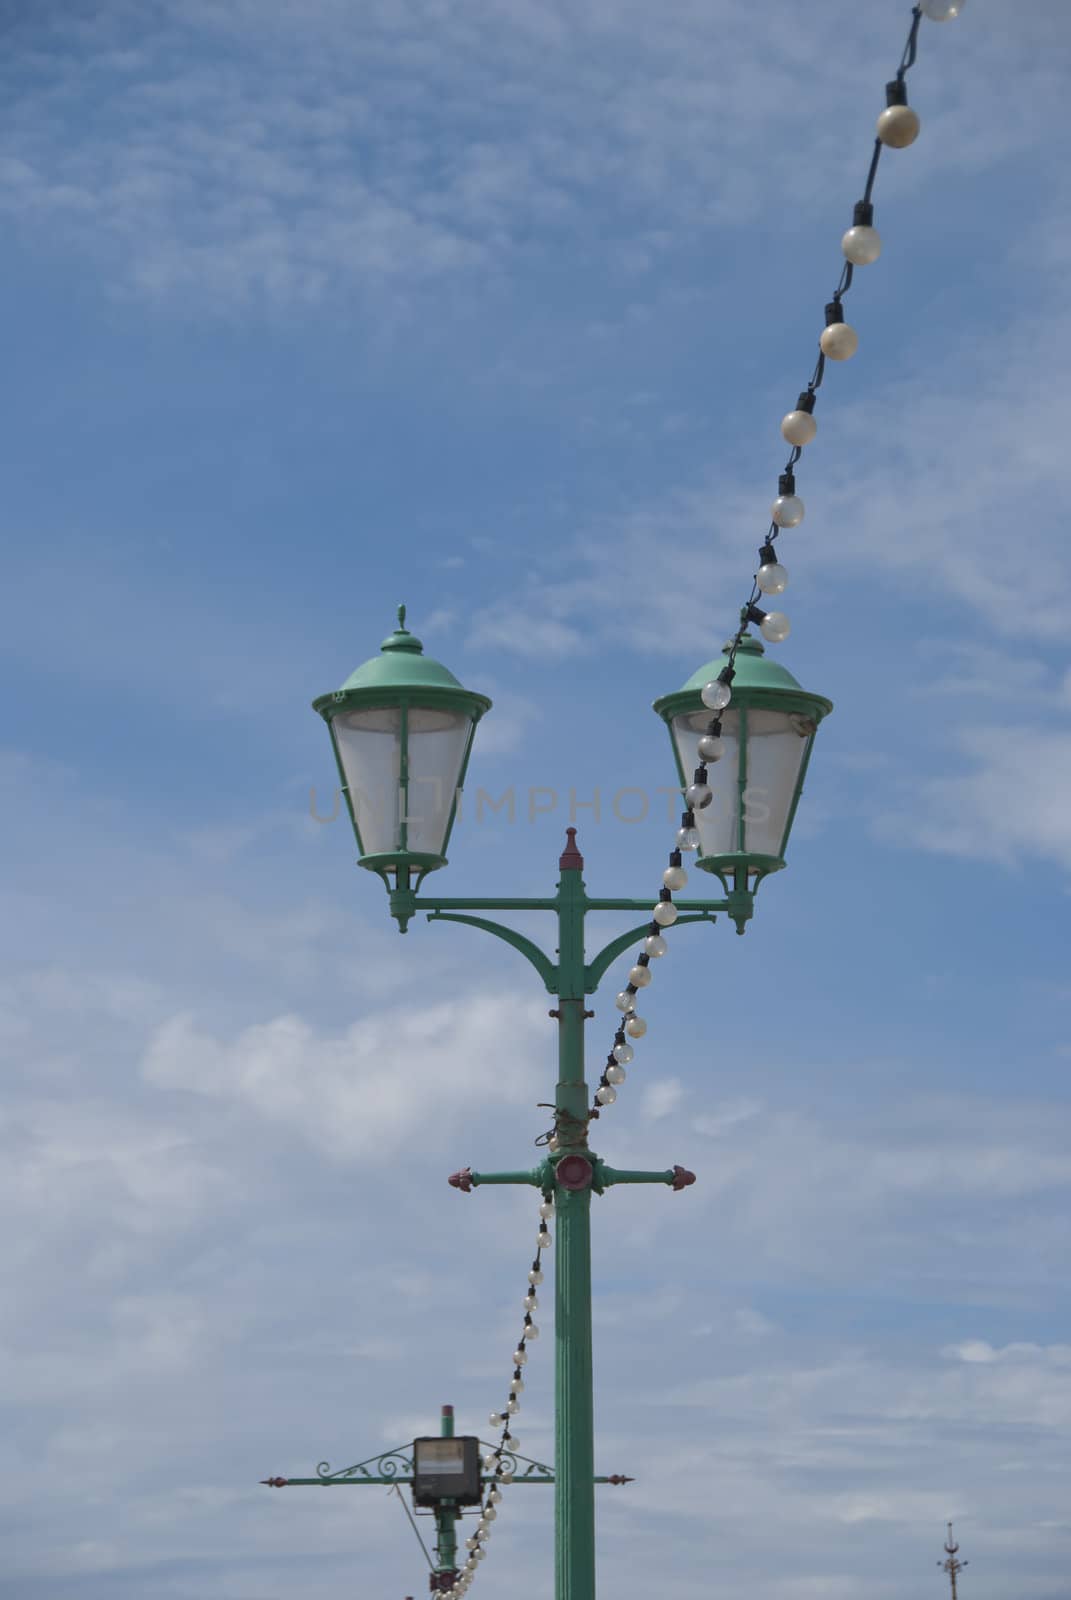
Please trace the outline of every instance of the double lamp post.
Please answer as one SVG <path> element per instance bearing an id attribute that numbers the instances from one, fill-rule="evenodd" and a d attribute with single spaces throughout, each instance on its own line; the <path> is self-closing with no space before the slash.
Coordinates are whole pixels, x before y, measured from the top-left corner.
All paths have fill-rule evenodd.
<path id="1" fill-rule="evenodd" d="M 661 697 L 653 707 L 668 725 L 685 809 L 659 900 L 589 897 L 582 876 L 583 862 L 570 827 L 555 894 L 541 898 L 443 898 L 419 893 L 427 876 L 443 865 L 477 725 L 492 702 L 465 688 L 447 668 L 425 654 L 399 607 L 398 627 L 341 688 L 312 702 L 329 730 L 362 867 L 380 876 L 388 890 L 390 911 L 404 934 L 414 914 L 466 924 L 502 939 L 528 960 L 555 1001 L 559 1068 L 547 1157 L 530 1170 L 493 1174 L 464 1169 L 449 1180 L 463 1191 L 488 1184 L 529 1184 L 554 1202 L 557 1218 L 555 1285 L 555 1600 L 594 1600 L 595 1580 L 590 1198 L 617 1183 L 660 1183 L 678 1190 L 695 1180 L 682 1168 L 625 1172 L 608 1166 L 588 1143 L 592 1111 L 584 1064 L 586 1001 L 615 959 L 640 940 L 643 945 L 617 1003 L 623 1017 L 596 1102 L 611 1103 L 642 1022 L 635 1014 L 635 996 L 650 980 L 650 960 L 662 952 L 662 934 L 672 924 L 709 922 L 724 911 L 744 933 L 760 881 L 782 867 L 817 728 L 831 702 L 804 690 L 786 669 L 767 658 L 760 642 L 744 632 L 734 651 L 699 668 L 678 692 Z M 643 919 L 589 957 L 584 937 L 587 912 L 638 912 Z M 523 934 L 486 914 L 548 912 L 557 920 L 557 939 L 553 957 Z M 677 899 L 689 855 L 723 892 L 716 898 Z"/>

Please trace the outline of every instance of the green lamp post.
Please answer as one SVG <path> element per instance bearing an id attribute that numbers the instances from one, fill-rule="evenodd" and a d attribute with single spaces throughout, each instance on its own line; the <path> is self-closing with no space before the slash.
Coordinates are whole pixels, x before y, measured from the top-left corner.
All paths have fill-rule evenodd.
<path id="1" fill-rule="evenodd" d="M 555 1285 L 555 1600 L 594 1600 L 595 1580 L 590 1198 L 619 1183 L 657 1183 L 678 1191 L 695 1181 L 679 1164 L 643 1172 L 610 1168 L 589 1146 L 590 1123 L 615 1097 L 632 1017 L 623 1014 L 594 1107 L 584 1078 L 585 1003 L 617 956 L 673 924 L 712 922 L 725 911 L 743 933 L 760 879 L 782 866 L 816 728 L 831 708 L 829 701 L 807 693 L 748 636 L 741 638 L 735 655 L 705 666 L 678 692 L 655 703 L 671 731 L 680 782 L 685 790 L 702 741 L 717 740 L 719 756 L 684 817 L 682 845 L 698 847 L 699 865 L 719 879 L 725 893 L 721 899 L 681 899 L 667 885 L 657 900 L 589 897 L 573 827 L 560 860 L 556 893 L 543 898 L 441 898 L 417 893 L 428 872 L 445 864 L 445 852 L 476 724 L 491 702 L 464 689 L 404 628 L 404 608 L 399 609 L 399 630 L 384 641 L 380 655 L 357 670 L 340 690 L 312 703 L 328 723 L 362 864 L 380 875 L 388 887 L 391 912 L 403 932 L 416 912 L 476 927 L 503 940 L 528 960 L 556 1002 L 558 1078 L 546 1158 L 532 1169 L 494 1174 L 462 1169 L 448 1180 L 461 1191 L 497 1184 L 529 1184 L 553 1201 L 557 1218 Z M 538 911 L 554 915 L 557 937 L 552 957 L 529 938 L 485 913 Z M 585 940 L 586 914 L 606 911 L 640 913 L 643 919 L 589 957 Z M 651 955 L 643 950 L 629 976 L 632 993 L 647 986 Z M 713 680 L 721 679 L 724 707 L 714 718 L 709 710 Z M 410 812 L 418 782 L 428 794 L 417 824 Z M 682 854 L 674 850 L 666 878 L 682 883 Z"/>

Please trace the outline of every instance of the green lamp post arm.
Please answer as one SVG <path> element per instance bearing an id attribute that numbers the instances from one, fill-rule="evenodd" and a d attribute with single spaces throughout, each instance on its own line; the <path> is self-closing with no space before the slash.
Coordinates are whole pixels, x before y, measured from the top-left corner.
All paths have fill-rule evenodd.
<path id="1" fill-rule="evenodd" d="M 487 1185 L 528 1185 L 547 1189 L 554 1185 L 553 1169 L 549 1173 L 546 1162 L 538 1167 L 530 1170 L 499 1173 L 477 1173 L 468 1168 L 464 1168 L 450 1176 L 448 1180 L 450 1185 L 464 1192 L 469 1192 L 472 1188 Z"/>
<path id="2" fill-rule="evenodd" d="M 678 1191 L 695 1183 L 695 1174 L 678 1165 L 669 1170 L 653 1171 L 644 1171 L 615 1169 L 598 1160 L 597 1167 L 599 1189 L 621 1183 L 631 1184 L 642 1183 L 662 1183 Z"/>
<path id="3" fill-rule="evenodd" d="M 428 912 L 428 920 L 448 920 L 476 927 L 502 939 L 523 955 L 536 969 L 548 992 L 557 994 L 558 969 L 546 954 L 530 939 L 515 930 L 489 919 L 437 909 Z M 501 902 L 504 907 L 515 908 L 511 902 Z M 547 909 L 543 903 L 531 902 L 540 908 Z"/>
<path id="4" fill-rule="evenodd" d="M 618 936 L 607 944 L 585 967 L 585 989 L 587 993 L 594 993 L 606 972 L 615 959 L 622 954 L 639 939 L 649 933 L 650 921 Z M 687 923 L 707 922 L 713 924 L 716 919 L 712 911 L 704 911 L 700 914 L 680 916 L 672 926 L 677 927 Z"/>

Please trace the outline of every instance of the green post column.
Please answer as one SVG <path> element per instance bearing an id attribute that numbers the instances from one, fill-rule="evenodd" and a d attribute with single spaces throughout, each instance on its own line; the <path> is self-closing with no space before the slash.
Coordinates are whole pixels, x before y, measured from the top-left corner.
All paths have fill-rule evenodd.
<path id="1" fill-rule="evenodd" d="M 436 1508 L 438 1572 L 454 1572 L 457 1566 L 456 1549 L 456 1510 L 453 1501 L 441 1501 Z M 454 1436 L 454 1411 L 452 1405 L 443 1405 L 441 1415 L 441 1435 L 445 1438 Z"/>
<path id="2" fill-rule="evenodd" d="M 555 1424 L 555 1600 L 595 1600 L 593 1392 L 591 1318 L 590 1188 L 573 1192 L 558 1185 L 556 1189 Z M 558 897 L 559 949 L 559 1076 L 556 1092 L 559 1136 L 563 1152 L 586 1147 L 588 1093 L 584 1077 L 585 978 L 584 961 L 585 890 L 581 876 L 583 861 L 575 845 L 575 829 L 569 828 L 569 843 L 560 860 L 561 875 Z"/>

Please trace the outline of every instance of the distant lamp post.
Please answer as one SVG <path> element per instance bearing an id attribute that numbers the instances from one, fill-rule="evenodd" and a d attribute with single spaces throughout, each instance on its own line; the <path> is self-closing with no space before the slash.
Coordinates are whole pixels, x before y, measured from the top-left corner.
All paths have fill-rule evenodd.
<path id="1" fill-rule="evenodd" d="M 380 654 L 356 669 L 339 690 L 321 696 L 312 703 L 328 725 L 349 813 L 357 838 L 361 866 L 378 873 L 390 889 L 416 887 L 429 872 L 446 864 L 446 850 L 477 722 L 492 704 L 487 697 L 465 690 L 450 670 L 423 653 L 423 643 L 405 628 L 405 606 L 398 607 L 398 627 L 382 644 Z"/>
<path id="2" fill-rule="evenodd" d="M 766 657 L 761 642 L 745 633 L 736 653 L 729 704 L 720 709 L 716 690 L 728 659 L 711 661 L 692 675 L 680 691 L 661 697 L 653 706 L 670 731 L 682 790 L 687 797 L 701 767 L 706 767 L 705 789 L 683 819 L 682 834 L 692 825 L 698 834 L 697 866 L 719 877 L 732 903 L 731 913 L 741 934 L 753 910 L 753 894 L 764 877 L 785 866 L 785 855 L 818 725 L 833 708 L 829 699 L 804 691 L 788 669 Z"/>
<path id="3" fill-rule="evenodd" d="M 944 1547 L 946 1554 L 946 1558 L 943 1562 L 939 1561 L 937 1565 L 949 1575 L 951 1590 L 951 1600 L 958 1600 L 957 1591 L 957 1578 L 959 1574 L 969 1563 L 968 1561 L 959 1561 L 957 1557 L 960 1547 L 953 1537 L 952 1530 L 952 1525 L 950 1521 L 947 1525 L 947 1537 Z"/>
<path id="4" fill-rule="evenodd" d="M 312 1486 L 322 1487 L 389 1486 L 401 1494 L 401 1486 L 411 1486 L 415 1515 L 434 1517 L 436 1534 L 434 1560 L 428 1553 L 411 1514 L 407 1513 L 429 1566 L 429 1588 L 432 1594 L 448 1592 L 458 1577 L 457 1524 L 469 1506 L 479 1506 L 485 1489 L 494 1488 L 501 1479 L 482 1471 L 482 1450 L 492 1448 L 473 1436 L 454 1436 L 454 1406 L 442 1405 L 440 1436 L 423 1436 L 406 1445 L 333 1473 L 327 1461 L 318 1464 L 315 1478 L 273 1476 L 260 1481 L 269 1487 Z M 511 1484 L 554 1485 L 555 1479 L 551 1468 L 513 1452 L 504 1453 Z M 593 1484 L 623 1485 L 634 1480 L 624 1474 L 593 1477 Z"/>
<path id="5" fill-rule="evenodd" d="M 399 631 L 335 693 L 319 697 L 313 706 L 328 723 L 363 866 L 377 872 L 388 887 L 391 914 L 404 932 L 415 913 L 473 926 L 506 942 L 529 961 L 556 1002 L 549 1015 L 557 1022 L 558 1064 L 553 1131 L 546 1137 L 546 1158 L 530 1169 L 495 1174 L 462 1168 L 449 1181 L 463 1192 L 493 1184 L 531 1185 L 554 1205 L 558 1235 L 555 1270 L 555 1600 L 592 1600 L 595 1588 L 590 1212 L 592 1198 L 619 1184 L 659 1184 L 679 1193 L 695 1180 L 681 1165 L 650 1170 L 614 1170 L 588 1146 L 593 1118 L 613 1103 L 633 1053 L 629 1038 L 641 1039 L 647 1025 L 635 1013 L 636 996 L 651 981 L 650 962 L 664 952 L 663 930 L 728 914 L 742 934 L 752 914 L 755 886 L 783 861 L 816 729 L 831 702 L 807 693 L 748 636 L 743 636 L 732 669 L 726 657 L 699 670 L 680 691 L 655 703 L 671 731 L 686 810 L 657 898 L 589 897 L 574 828 L 569 826 L 555 893 L 544 897 L 450 898 L 417 894 L 422 878 L 446 862 L 445 852 L 476 725 L 491 702 L 465 689 L 446 668 L 428 658 L 404 625 L 404 608 L 399 609 Z M 621 1016 L 593 1108 L 584 1065 L 586 1002 L 616 958 L 643 941 L 625 990 L 616 999 Z M 584 936 L 589 911 L 637 914 L 642 920 L 590 954 Z M 490 912 L 552 914 L 557 928 L 551 954 L 527 935 L 486 915 Z M 699 849 L 699 865 L 721 880 L 725 898 L 679 899 L 686 877 L 683 852 Z"/>

